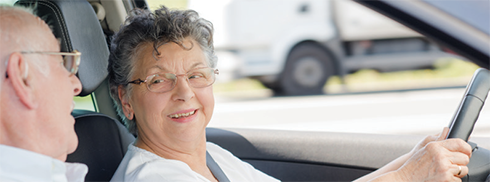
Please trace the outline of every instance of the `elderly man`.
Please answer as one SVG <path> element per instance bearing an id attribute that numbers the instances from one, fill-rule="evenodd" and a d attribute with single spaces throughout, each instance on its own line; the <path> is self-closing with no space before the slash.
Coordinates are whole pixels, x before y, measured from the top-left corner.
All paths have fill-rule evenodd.
<path id="1" fill-rule="evenodd" d="M 74 107 L 73 96 L 78 94 L 81 90 L 81 83 L 75 75 L 79 64 L 80 53 L 60 53 L 59 43 L 45 23 L 26 9 L 16 7 L 0 6 L 0 70 L 4 75 L 0 82 L 1 105 L 0 120 L 0 181 L 83 181 L 88 169 L 86 165 L 64 163 L 68 154 L 74 152 L 78 145 L 78 141 L 74 128 L 74 119 L 70 114 Z"/>

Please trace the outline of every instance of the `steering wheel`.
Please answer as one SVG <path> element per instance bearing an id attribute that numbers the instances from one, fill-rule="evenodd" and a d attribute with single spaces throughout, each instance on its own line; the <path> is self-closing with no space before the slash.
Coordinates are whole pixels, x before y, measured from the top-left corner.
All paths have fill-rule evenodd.
<path id="1" fill-rule="evenodd" d="M 483 68 L 476 70 L 471 81 L 469 82 L 462 100 L 449 126 L 450 130 L 447 138 L 459 138 L 467 141 L 472 132 L 484 103 L 490 90 L 490 71 Z M 469 171 L 468 175 L 461 179 L 463 181 L 485 181 L 490 182 L 490 150 L 478 147 L 475 143 L 469 142 L 472 147 L 472 156 L 468 165 Z"/>

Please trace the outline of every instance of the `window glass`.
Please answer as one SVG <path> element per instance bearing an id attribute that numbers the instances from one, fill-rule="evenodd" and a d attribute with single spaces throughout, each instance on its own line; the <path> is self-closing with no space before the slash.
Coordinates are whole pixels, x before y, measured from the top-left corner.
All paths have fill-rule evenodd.
<path id="1" fill-rule="evenodd" d="M 211 21 L 215 29 L 214 42 L 220 73 L 214 87 L 216 103 L 210 127 L 244 128 L 367 133 L 392 134 L 435 134 L 450 123 L 464 93 L 465 88 L 477 66 L 440 45 L 373 11 L 351 1 L 295 0 L 215 0 L 211 1 L 197 0 L 184 1 L 188 8 L 195 10 L 203 17 Z M 301 80 L 303 85 L 314 85 L 320 74 L 317 70 L 335 72 L 327 80 L 322 90 L 324 94 L 309 96 L 293 96 L 281 93 L 285 86 L 294 87 L 302 85 L 290 80 Z M 490 107 L 483 108 L 473 136 L 490 136 Z M 161 1 L 149 1 L 150 7 L 158 7 Z M 331 64 L 323 64 L 314 60 L 319 57 Z M 167 6 L 175 6 L 175 0 L 162 3 Z M 296 55 L 295 59 L 288 59 L 292 54 Z M 287 69 L 288 64 L 294 65 Z M 294 76 L 282 77 L 287 74 Z M 324 65 L 331 66 L 323 69 Z"/>
<path id="2" fill-rule="evenodd" d="M 89 95 L 84 97 L 77 96 L 73 98 L 73 99 L 75 103 L 75 109 L 79 109 L 86 110 L 95 111 L 94 104 L 92 100 L 92 97 L 93 96 Z"/>
<path id="3" fill-rule="evenodd" d="M 146 0 L 150 10 L 154 10 L 159 8 L 162 5 L 164 5 L 169 8 L 182 9 L 186 9 L 187 7 L 187 0 Z"/>
<path id="4" fill-rule="evenodd" d="M 490 34 L 490 13 L 489 15 L 490 7 L 490 1 L 486 0 L 481 0 L 453 1 L 426 0 L 424 1 L 443 11 L 475 27 L 481 31 L 485 32 L 486 34 Z"/>

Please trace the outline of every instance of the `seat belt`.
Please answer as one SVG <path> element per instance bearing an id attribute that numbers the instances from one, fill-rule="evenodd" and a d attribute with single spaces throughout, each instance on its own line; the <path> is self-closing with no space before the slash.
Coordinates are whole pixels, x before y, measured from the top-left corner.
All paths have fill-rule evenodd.
<path id="1" fill-rule="evenodd" d="M 222 170 L 219 166 L 214 160 L 208 152 L 206 150 L 206 162 L 208 167 L 213 174 L 217 179 L 220 182 L 230 182 L 230 181 Z"/>

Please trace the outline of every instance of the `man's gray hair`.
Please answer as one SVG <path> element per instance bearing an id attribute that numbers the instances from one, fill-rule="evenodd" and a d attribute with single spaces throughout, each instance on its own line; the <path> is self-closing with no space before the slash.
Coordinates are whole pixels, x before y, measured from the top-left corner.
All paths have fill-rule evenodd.
<path id="1" fill-rule="evenodd" d="M 108 75 L 111 95 L 116 107 L 118 114 L 122 119 L 124 123 L 131 133 L 137 134 L 136 116 L 130 121 L 124 114 L 119 96 L 118 87 L 122 86 L 126 93 L 126 97 L 131 96 L 132 86 L 128 84 L 134 73 L 134 66 L 141 51 L 142 46 L 149 43 L 153 45 L 153 55 L 160 55 L 158 48 L 166 43 L 172 42 L 177 44 L 184 49 L 189 50 L 195 45 L 188 47 L 184 46 L 183 42 L 185 38 L 192 38 L 200 47 L 203 51 L 209 67 L 215 68 L 217 63 L 217 58 L 214 52 L 213 39 L 213 28 L 212 23 L 200 17 L 196 11 L 190 10 L 171 10 L 163 6 L 152 14 L 149 10 L 136 9 L 132 11 L 131 15 L 126 19 L 125 23 L 113 37 L 110 46 L 109 67 L 108 65 L 109 77 Z"/>
<path id="2" fill-rule="evenodd" d="M 34 17 L 38 17 L 36 14 L 36 5 L 30 6 L 31 7 L 5 5 L 0 4 L 0 43 L 1 43 L 0 47 L 1 51 L 0 56 L 2 62 L 2 66 L 4 66 L 7 59 L 6 57 L 9 52 L 20 48 L 24 51 L 36 51 L 43 47 L 43 41 L 33 40 L 30 36 L 36 36 L 31 34 L 27 35 L 23 35 L 19 33 L 19 26 L 25 27 L 34 24 L 29 24 L 31 17 L 26 17 L 26 13 L 31 15 Z M 34 64 L 43 75 L 47 75 L 49 73 L 50 69 L 45 62 L 37 61 L 28 61 Z M 19 21 L 20 23 L 13 26 L 10 21 Z M 39 20 L 44 23 L 45 25 L 44 21 Z"/>
<path id="3" fill-rule="evenodd" d="M 24 11 L 30 14 L 35 15 L 34 8 L 36 7 L 31 7 L 17 6 L 13 6 L 5 4 L 0 4 L 0 11 L 10 11 L 15 10 L 13 11 L 17 10 Z"/>

